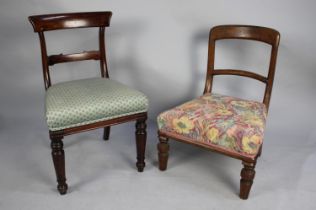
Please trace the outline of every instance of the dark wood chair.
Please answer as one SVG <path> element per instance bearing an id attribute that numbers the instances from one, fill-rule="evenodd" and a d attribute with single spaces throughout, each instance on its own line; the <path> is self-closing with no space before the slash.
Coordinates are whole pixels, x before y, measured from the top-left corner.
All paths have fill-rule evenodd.
<path id="1" fill-rule="evenodd" d="M 159 141 L 158 145 L 159 157 L 159 166 L 160 170 L 166 170 L 167 166 L 169 146 L 168 139 L 171 138 L 183 142 L 199 146 L 241 160 L 244 166 L 241 171 L 240 190 L 240 199 L 247 199 L 254 179 L 256 162 L 262 151 L 263 135 L 266 117 L 268 111 L 275 71 L 278 47 L 280 38 L 279 32 L 273 29 L 264 27 L 240 25 L 221 25 L 211 29 L 209 37 L 209 47 L 207 73 L 204 92 L 202 96 L 162 113 L 158 117 L 158 133 Z M 271 45 L 271 54 L 268 75 L 264 76 L 249 71 L 230 69 L 214 69 L 215 41 L 224 39 L 242 39 L 259 41 Z M 223 95 L 212 93 L 212 84 L 214 75 L 235 75 L 252 78 L 260 81 L 266 84 L 263 102 L 251 101 Z"/>
<path id="2" fill-rule="evenodd" d="M 65 194 L 68 187 L 66 183 L 65 168 L 65 160 L 62 140 L 64 136 L 100 128 L 104 128 L 104 140 L 108 140 L 110 133 L 110 126 L 131 121 L 136 121 L 136 131 L 137 167 L 139 172 L 142 172 L 145 166 L 144 157 L 146 141 L 146 125 L 148 101 L 146 96 L 141 93 L 126 86 L 116 81 L 109 79 L 108 69 L 106 60 L 105 39 L 105 28 L 110 26 L 111 12 L 104 12 L 71 13 L 59 14 L 53 14 L 30 16 L 29 19 L 34 29 L 34 31 L 38 33 L 40 42 L 44 83 L 46 91 L 46 116 L 51 142 L 52 156 L 57 178 L 58 185 L 57 188 L 60 194 Z M 47 55 L 46 45 L 44 32 L 55 30 L 82 28 L 89 28 L 91 27 L 98 28 L 99 38 L 99 49 L 94 51 L 86 51 L 79 53 L 71 54 Z M 100 64 L 101 74 L 101 78 L 94 78 L 64 82 L 52 85 L 50 75 L 50 67 L 56 64 L 68 62 L 83 61 L 86 60 L 99 60 Z"/>

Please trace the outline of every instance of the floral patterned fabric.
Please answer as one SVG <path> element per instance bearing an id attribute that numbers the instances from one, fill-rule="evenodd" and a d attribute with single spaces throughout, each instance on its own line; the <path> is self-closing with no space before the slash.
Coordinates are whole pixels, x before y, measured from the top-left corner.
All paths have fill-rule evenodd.
<path id="1" fill-rule="evenodd" d="M 257 154 L 262 143 L 267 111 L 265 105 L 262 103 L 216 94 L 205 94 L 205 95 L 164 112 L 158 116 L 158 125 L 160 132 L 168 134 L 171 136 L 180 138 L 186 141 L 196 142 L 200 144 L 210 146 L 208 147 L 222 151 L 229 151 L 238 155 L 248 157 L 253 159 Z"/>

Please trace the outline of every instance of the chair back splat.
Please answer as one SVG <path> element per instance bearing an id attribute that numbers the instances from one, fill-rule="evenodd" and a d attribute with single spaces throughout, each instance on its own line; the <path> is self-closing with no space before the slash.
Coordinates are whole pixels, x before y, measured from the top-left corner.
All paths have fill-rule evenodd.
<path id="1" fill-rule="evenodd" d="M 41 49 L 42 59 L 42 64 L 44 80 L 45 90 L 51 86 L 51 81 L 50 77 L 49 66 L 60 63 L 80 61 L 87 60 L 100 60 L 101 77 L 109 78 L 105 49 L 105 27 L 110 26 L 110 20 L 113 12 L 89 12 L 87 13 L 72 13 L 56 14 L 42 15 L 30 16 L 29 19 L 34 29 L 39 35 Z M 83 51 L 85 52 L 71 54 L 47 55 L 46 43 L 45 39 L 44 32 L 48 31 L 78 28 L 91 28 L 94 27 L 99 27 L 99 49 L 91 51 Z"/>
<path id="2" fill-rule="evenodd" d="M 214 75 L 235 75 L 247 77 L 252 78 L 258 80 L 266 84 L 263 102 L 268 110 L 269 106 L 270 100 L 274 77 L 276 64 L 278 47 L 280 38 L 279 32 L 273 29 L 264 27 L 257 26 L 239 25 L 220 25 L 222 26 L 217 26 L 211 29 L 209 37 L 209 46 L 208 61 L 206 81 L 204 92 L 204 94 L 212 92 L 212 88 L 213 78 Z M 259 41 L 271 45 L 271 52 L 268 75 L 267 76 L 263 76 L 253 72 L 243 70 L 227 69 L 214 69 L 215 55 L 215 41 L 223 39 L 241 39 Z"/>

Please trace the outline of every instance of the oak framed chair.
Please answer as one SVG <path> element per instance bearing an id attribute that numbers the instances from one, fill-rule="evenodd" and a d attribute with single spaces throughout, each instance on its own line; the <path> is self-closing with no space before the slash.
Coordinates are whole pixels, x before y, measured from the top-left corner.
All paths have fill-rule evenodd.
<path id="1" fill-rule="evenodd" d="M 256 162 L 262 151 L 263 135 L 270 100 L 274 77 L 280 36 L 279 32 L 273 29 L 264 27 L 244 25 L 220 25 L 211 29 L 209 37 L 209 46 L 207 70 L 205 88 L 202 96 L 171 109 L 161 113 L 157 118 L 158 124 L 158 135 L 159 141 L 158 146 L 159 170 L 166 170 L 169 153 L 169 146 L 168 142 L 169 138 L 190 144 L 198 146 L 241 160 L 244 167 L 241 171 L 240 190 L 240 199 L 247 199 L 254 179 Z M 240 39 L 258 41 L 271 45 L 271 52 L 268 75 L 264 76 L 249 71 L 232 69 L 214 69 L 215 53 L 215 41 L 223 39 Z M 262 103 L 255 101 L 246 100 L 234 97 L 212 93 L 212 89 L 213 77 L 217 75 L 236 75 L 255 79 L 265 84 L 265 91 Z"/>
<path id="2" fill-rule="evenodd" d="M 110 20 L 113 13 L 109 11 L 103 12 L 88 12 L 76 13 L 50 14 L 31 16 L 29 18 L 35 32 L 38 33 L 40 42 L 43 74 L 46 93 L 46 117 L 51 141 L 52 157 L 55 169 L 58 184 L 57 188 L 60 194 L 66 194 L 68 187 L 66 183 L 65 166 L 65 160 L 62 140 L 64 136 L 100 128 L 104 128 L 104 132 L 103 139 L 108 141 L 110 133 L 110 126 L 131 121 L 136 121 L 136 139 L 137 161 L 136 165 L 139 172 L 142 172 L 145 166 L 146 127 L 148 100 L 146 96 L 140 92 L 132 89 L 116 81 L 109 78 L 106 56 L 105 41 L 105 29 L 110 26 Z M 99 35 L 99 50 L 87 51 L 71 54 L 47 55 L 46 43 L 44 33 L 54 30 L 76 29 L 79 28 L 97 28 Z M 50 74 L 51 66 L 61 63 L 81 61 L 96 60 L 100 62 L 101 77 L 63 82 L 52 85 Z"/>

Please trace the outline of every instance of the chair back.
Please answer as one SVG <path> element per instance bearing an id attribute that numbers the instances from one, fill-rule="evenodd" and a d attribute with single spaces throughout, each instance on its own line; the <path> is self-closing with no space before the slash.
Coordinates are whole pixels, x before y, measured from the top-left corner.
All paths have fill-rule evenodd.
<path id="1" fill-rule="evenodd" d="M 256 26 L 242 25 L 221 25 L 215 27 L 211 29 L 209 37 L 209 44 L 208 61 L 206 81 L 204 93 L 209 93 L 212 91 L 213 75 L 235 75 L 247 77 L 252 78 L 258 80 L 266 84 L 263 102 L 268 110 L 271 96 L 271 92 L 272 90 L 276 64 L 278 48 L 280 39 L 280 35 L 278 31 L 270 28 Z M 249 71 L 233 69 L 214 69 L 215 55 L 215 41 L 224 39 L 238 39 L 253 40 L 263 42 L 267 44 L 271 45 L 271 53 L 270 58 L 268 76 L 263 76 L 253 72 Z"/>
<path id="2" fill-rule="evenodd" d="M 112 12 L 106 11 L 104 12 L 90 12 L 74 13 L 52 14 L 30 16 L 29 19 L 34 29 L 39 35 L 42 59 L 42 64 L 44 80 L 45 90 L 51 86 L 50 71 L 49 73 L 50 68 L 49 67 L 59 63 L 72 62 L 76 61 L 91 60 L 100 60 L 101 76 L 107 78 L 109 77 L 107 64 L 106 60 L 105 43 L 105 28 L 109 26 Z M 46 41 L 45 40 L 44 32 L 48 31 L 57 30 L 67 29 L 82 28 L 90 28 L 93 27 L 99 27 L 99 49 L 91 51 L 86 51 L 79 53 L 69 54 L 47 55 Z"/>

